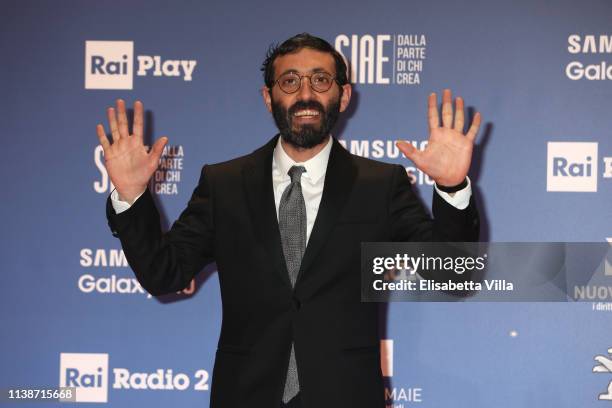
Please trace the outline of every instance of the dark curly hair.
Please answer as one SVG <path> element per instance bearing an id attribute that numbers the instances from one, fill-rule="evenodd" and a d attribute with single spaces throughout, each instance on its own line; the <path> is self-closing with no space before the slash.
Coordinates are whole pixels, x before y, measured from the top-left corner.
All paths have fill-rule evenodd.
<path id="1" fill-rule="evenodd" d="M 277 57 L 296 52 L 304 48 L 309 48 L 323 52 L 330 53 L 335 61 L 336 79 L 340 86 L 344 85 L 348 83 L 347 70 L 347 66 L 341 54 L 337 51 L 325 40 L 307 33 L 300 33 L 288 39 L 281 44 L 272 44 L 267 51 L 266 57 L 261 67 L 263 73 L 265 85 L 270 89 L 274 86 L 274 70 L 273 63 Z"/>

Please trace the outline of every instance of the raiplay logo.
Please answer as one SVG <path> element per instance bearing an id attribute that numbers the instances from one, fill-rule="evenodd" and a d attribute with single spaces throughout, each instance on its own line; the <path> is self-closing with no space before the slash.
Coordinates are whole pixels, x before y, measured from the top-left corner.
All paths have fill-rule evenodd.
<path id="1" fill-rule="evenodd" d="M 133 89 L 134 63 L 134 43 L 130 41 L 85 41 L 85 89 Z M 158 55 L 136 55 L 137 67 L 136 76 L 147 76 L 151 74 L 155 77 L 180 77 L 185 81 L 191 81 L 198 61 L 194 60 L 163 59 Z"/>

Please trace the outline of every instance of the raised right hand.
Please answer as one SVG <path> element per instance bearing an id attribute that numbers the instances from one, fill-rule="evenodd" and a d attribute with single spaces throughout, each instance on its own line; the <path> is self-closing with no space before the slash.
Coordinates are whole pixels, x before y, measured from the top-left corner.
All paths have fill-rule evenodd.
<path id="1" fill-rule="evenodd" d="M 139 195 L 146 190 L 148 182 L 158 166 L 163 149 L 168 141 L 167 137 L 162 137 L 157 140 L 149 152 L 143 142 L 143 104 L 139 101 L 134 102 L 134 111 L 133 134 L 129 134 L 125 105 L 124 100 L 118 99 L 116 103 L 117 107 L 116 111 L 112 106 L 107 109 L 107 114 L 113 141 L 112 145 L 107 138 L 103 124 L 98 124 L 96 128 L 99 141 L 104 150 L 105 164 L 110 178 L 118 192 L 121 199 L 132 204 Z"/>

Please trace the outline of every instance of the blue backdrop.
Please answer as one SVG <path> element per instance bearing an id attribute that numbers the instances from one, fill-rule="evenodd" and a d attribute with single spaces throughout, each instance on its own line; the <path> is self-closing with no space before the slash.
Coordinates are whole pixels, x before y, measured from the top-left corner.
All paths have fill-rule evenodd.
<path id="1" fill-rule="evenodd" d="M 215 267 L 208 267 L 185 293 L 153 299 L 141 291 L 105 221 L 104 203 L 111 190 L 95 132 L 96 123 L 106 123 L 105 109 L 121 96 L 131 106 L 135 99 L 144 101 L 148 142 L 166 134 L 171 148 L 151 184 L 168 227 L 184 207 L 197 182 L 201 166 L 245 154 L 265 143 L 277 131 L 260 95 L 262 77 L 259 69 L 268 46 L 305 30 L 326 39 L 344 54 L 355 70 L 353 104 L 334 132 L 351 152 L 407 166 L 426 205 L 430 205 L 432 185 L 392 145 L 400 137 L 421 146 L 427 140 L 426 95 L 448 87 L 464 98 L 471 114 L 478 109 L 484 117 L 471 174 L 483 221 L 482 239 L 494 241 L 604 241 L 612 236 L 612 153 L 610 101 L 612 96 L 612 3 L 601 0 L 571 1 L 415 1 L 207 2 L 201 1 L 59 2 L 3 0 L 0 16 L 0 99 L 3 149 L 0 170 L 6 176 L 0 208 L 4 218 L 5 243 L 0 250 L 3 279 L 1 304 L 0 387 L 38 388 L 76 382 L 88 389 L 81 402 L 95 401 L 115 407 L 148 406 L 208 407 L 210 376 L 222 317 Z M 390 407 L 597 407 L 611 404 L 604 399 L 612 382 L 611 369 L 597 368 L 596 356 L 609 359 L 612 352 L 612 296 L 587 303 L 515 303 L 389 304 L 382 334 Z"/>

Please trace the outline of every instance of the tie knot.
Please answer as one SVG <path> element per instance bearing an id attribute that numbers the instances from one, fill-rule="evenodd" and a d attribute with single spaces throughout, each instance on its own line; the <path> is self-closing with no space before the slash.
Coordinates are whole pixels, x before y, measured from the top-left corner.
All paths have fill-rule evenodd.
<path id="1" fill-rule="evenodd" d="M 293 183 L 299 183 L 303 172 L 307 172 L 304 166 L 292 166 L 288 172 L 289 177 L 290 176 L 292 184 Z"/>

